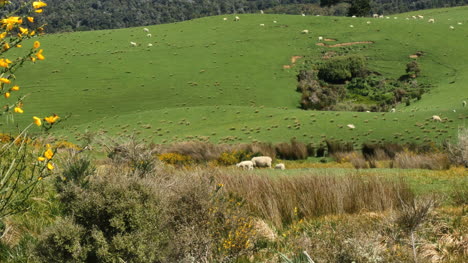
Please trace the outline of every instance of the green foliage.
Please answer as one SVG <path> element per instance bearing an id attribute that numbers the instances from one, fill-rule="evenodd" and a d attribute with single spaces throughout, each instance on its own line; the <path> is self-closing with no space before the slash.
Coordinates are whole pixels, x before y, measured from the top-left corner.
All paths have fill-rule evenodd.
<path id="1" fill-rule="evenodd" d="M 369 16 L 370 14 L 371 8 L 370 1 L 368 0 L 352 0 L 350 1 L 351 5 L 348 12 L 348 16 L 353 16 L 362 17 Z"/>
<path id="2" fill-rule="evenodd" d="M 319 66 L 317 77 L 322 80 L 326 81 L 330 83 L 342 83 L 355 77 L 366 77 L 367 73 L 365 58 L 361 56 L 357 55 L 351 55 L 347 56 L 339 56 L 333 57 L 327 60 Z"/>
<path id="3" fill-rule="evenodd" d="M 416 60 L 412 60 L 412 61 L 406 64 L 406 73 L 414 77 L 417 77 L 420 73 L 421 70 L 420 70 L 418 62 Z"/>

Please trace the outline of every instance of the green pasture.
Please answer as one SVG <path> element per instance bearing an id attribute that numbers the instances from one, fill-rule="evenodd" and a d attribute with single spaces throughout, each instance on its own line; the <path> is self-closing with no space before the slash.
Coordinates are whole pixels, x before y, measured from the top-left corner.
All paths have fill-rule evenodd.
<path id="1" fill-rule="evenodd" d="M 27 95 L 23 115 L 14 118 L 23 127 L 35 116 L 44 116 L 53 113 L 64 116 L 70 113 L 71 117 L 54 130 L 56 134 L 66 136 L 68 140 L 75 141 L 75 135 L 88 131 L 101 131 L 110 136 L 135 134 L 155 142 L 167 142 L 199 138 L 215 142 L 286 141 L 294 137 L 302 141 L 320 141 L 325 138 L 351 140 L 357 143 L 370 140 L 405 141 L 440 141 L 455 136 L 457 128 L 465 125 L 468 108 L 462 108 L 461 102 L 468 99 L 468 56 L 468 45 L 463 45 L 468 39 L 468 7 L 420 11 L 426 17 L 422 20 L 404 19 L 413 14 L 403 14 L 387 19 L 277 15 L 240 15 L 240 21 L 234 23 L 233 16 L 217 16 L 176 23 L 148 27 L 153 37 L 147 37 L 143 27 L 113 30 L 52 34 L 40 37 L 46 60 L 27 65 L 15 75 L 22 90 L 12 96 Z M 370 68 L 389 78 L 397 78 L 405 73 L 405 66 L 410 60 L 409 55 L 422 50 L 424 55 L 418 59 L 422 72 L 419 82 L 432 84 L 431 91 L 409 106 L 400 105 L 395 113 L 368 113 L 303 111 L 298 109 L 300 96 L 296 91 L 296 73 L 306 60 L 318 60 L 324 52 L 337 50 L 367 56 Z M 374 43 L 332 48 L 317 46 L 319 36 L 336 39 L 332 44 L 360 41 L 373 41 Z M 447 119 L 442 123 L 434 123 L 429 120 L 433 114 Z M 291 63 L 291 56 L 303 56 L 295 64 Z M 10 131 L 12 125 L 3 125 L 2 131 Z M 347 129 L 346 124 L 355 124 L 356 130 Z M 427 22 L 429 17 L 436 19 L 434 25 Z M 300 34 L 303 29 L 309 30 L 310 34 Z M 136 42 L 139 46 L 131 47 L 130 41 Z M 32 41 L 23 46 L 32 45 Z"/>

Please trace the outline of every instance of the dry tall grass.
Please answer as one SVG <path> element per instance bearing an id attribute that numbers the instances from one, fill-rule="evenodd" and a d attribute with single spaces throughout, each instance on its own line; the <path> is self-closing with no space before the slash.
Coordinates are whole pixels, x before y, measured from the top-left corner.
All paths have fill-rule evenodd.
<path id="1" fill-rule="evenodd" d="M 378 177 L 364 177 L 350 174 L 349 176 L 324 176 L 312 175 L 280 176 L 274 177 L 263 175 L 239 173 L 237 174 L 219 173 L 216 178 L 225 185 L 226 189 L 245 199 L 249 208 L 254 214 L 271 222 L 278 228 L 298 217 L 312 217 L 329 214 L 355 213 L 362 210 L 373 211 L 380 211 L 396 207 L 400 204 L 400 200 L 410 200 L 414 197 L 408 186 L 402 181 L 394 180 L 388 181 Z"/>
<path id="2" fill-rule="evenodd" d="M 462 165 L 468 168 L 468 128 L 463 128 L 458 130 L 458 139 L 457 144 L 449 144 L 447 145 L 447 149 L 450 159 L 453 163 L 458 165 Z"/>
<path id="3" fill-rule="evenodd" d="M 450 161 L 447 155 L 442 153 L 422 154 L 416 154 L 409 152 L 400 152 L 402 153 L 397 153 L 393 162 L 393 166 L 396 168 L 409 169 L 420 169 L 441 170 L 445 170 L 450 168 Z"/>

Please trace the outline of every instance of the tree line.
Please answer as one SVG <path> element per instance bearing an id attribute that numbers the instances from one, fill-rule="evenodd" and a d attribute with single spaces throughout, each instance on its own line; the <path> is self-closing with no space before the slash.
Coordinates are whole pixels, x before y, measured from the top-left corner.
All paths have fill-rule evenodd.
<path id="1" fill-rule="evenodd" d="M 298 13 L 329 15 L 351 15 L 366 16 L 372 13 L 389 14 L 430 8 L 455 6 L 468 4 L 468 0 L 347 0 L 343 1 L 337 0 L 65 0 L 47 0 L 48 7 L 42 15 L 40 19 L 47 22 L 47 32 L 59 32 L 93 30 L 120 28 L 138 26 L 176 22 L 207 16 L 226 14 L 233 14 L 254 13 L 263 10 L 268 13 L 300 14 Z M 13 1 L 7 10 L 12 11 L 28 0 Z"/>

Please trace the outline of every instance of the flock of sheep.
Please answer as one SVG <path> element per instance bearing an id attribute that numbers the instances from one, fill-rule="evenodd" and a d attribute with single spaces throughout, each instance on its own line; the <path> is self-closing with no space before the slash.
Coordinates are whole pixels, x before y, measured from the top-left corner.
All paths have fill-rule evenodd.
<path id="1" fill-rule="evenodd" d="M 272 158 L 268 156 L 257 156 L 259 157 L 255 157 L 250 160 L 239 162 L 241 163 L 236 164 L 237 167 L 242 169 L 253 170 L 254 168 L 255 167 L 262 168 L 264 167 L 271 168 L 272 164 Z M 282 163 L 278 163 L 280 164 L 276 164 L 274 168 L 276 169 L 285 170 L 285 165 Z"/>
<path id="2" fill-rule="evenodd" d="M 151 34 L 149 29 L 147 28 L 143 28 L 143 31 L 147 33 L 146 36 L 150 38 L 152 37 L 152 34 Z M 132 47 L 136 47 L 139 45 L 136 42 L 132 41 L 131 40 L 130 44 Z M 148 47 L 152 47 L 153 45 L 152 43 L 148 43 L 147 45 Z"/>

